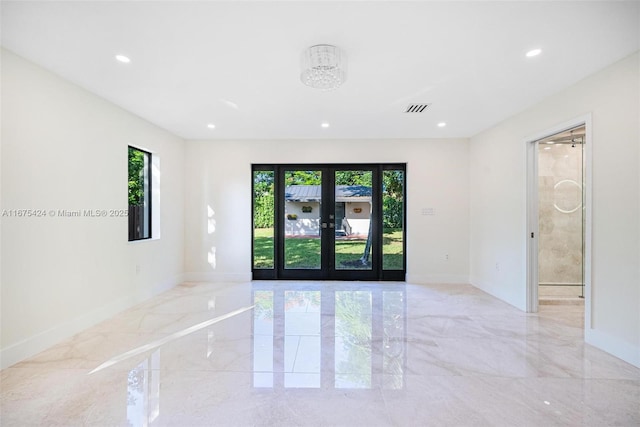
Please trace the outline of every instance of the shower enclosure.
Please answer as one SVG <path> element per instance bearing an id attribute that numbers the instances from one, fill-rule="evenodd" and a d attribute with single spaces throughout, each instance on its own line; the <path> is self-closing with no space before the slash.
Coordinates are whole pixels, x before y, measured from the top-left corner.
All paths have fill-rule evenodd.
<path id="1" fill-rule="evenodd" d="M 584 231 L 585 227 L 584 202 L 584 152 L 585 126 L 580 126 L 540 140 L 538 144 L 539 216 L 538 276 L 539 287 L 538 291 L 540 303 L 547 301 L 580 301 L 584 296 Z"/>

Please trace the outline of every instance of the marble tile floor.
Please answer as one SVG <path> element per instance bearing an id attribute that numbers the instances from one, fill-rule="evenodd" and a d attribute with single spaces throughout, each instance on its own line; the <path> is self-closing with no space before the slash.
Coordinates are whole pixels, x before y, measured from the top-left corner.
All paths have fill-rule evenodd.
<path id="1" fill-rule="evenodd" d="M 238 284 L 187 283 L 105 321 L 25 361 L 1 371 L 1 426 L 211 426 L 215 425 L 244 426 L 334 425 L 347 426 L 640 426 L 640 370 L 583 342 L 582 306 L 541 306 L 538 314 L 527 314 L 469 285 L 416 285 L 400 283 L 332 282 L 253 282 Z"/>

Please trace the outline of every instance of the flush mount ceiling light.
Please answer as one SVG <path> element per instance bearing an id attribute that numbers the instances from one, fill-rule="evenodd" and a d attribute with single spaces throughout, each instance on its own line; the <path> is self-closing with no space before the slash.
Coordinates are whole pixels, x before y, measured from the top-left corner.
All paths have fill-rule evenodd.
<path id="1" fill-rule="evenodd" d="M 124 55 L 118 54 L 119 55 L 115 55 L 115 59 L 120 62 L 125 63 L 129 63 L 132 61 L 128 57 Z"/>
<path id="2" fill-rule="evenodd" d="M 346 56 L 338 47 L 331 45 L 321 44 L 312 46 L 303 52 L 301 59 L 302 72 L 301 73 L 301 81 L 308 86 L 325 91 L 337 89 L 346 79 Z"/>
<path id="3" fill-rule="evenodd" d="M 321 123 L 321 127 L 323 128 L 327 128 L 331 125 L 330 124 L 326 122 L 322 122 L 324 123 Z"/>
<path id="4" fill-rule="evenodd" d="M 436 125 L 439 127 L 445 127 L 446 125 L 446 123 L 445 122 L 441 122 Z"/>
<path id="5" fill-rule="evenodd" d="M 206 125 L 208 126 L 207 127 L 210 129 L 215 129 L 215 124 L 211 123 L 210 123 Z"/>

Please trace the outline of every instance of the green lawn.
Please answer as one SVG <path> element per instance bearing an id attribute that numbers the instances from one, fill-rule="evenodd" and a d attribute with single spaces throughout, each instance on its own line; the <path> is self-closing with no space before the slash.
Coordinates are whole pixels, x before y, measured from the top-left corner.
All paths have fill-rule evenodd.
<path id="1" fill-rule="evenodd" d="M 269 269 L 274 267 L 273 257 L 274 259 L 274 249 L 273 228 L 265 228 L 263 229 L 254 229 L 254 268 Z"/>
<path id="2" fill-rule="evenodd" d="M 320 238 L 287 238 L 285 242 L 285 256 L 287 268 L 295 269 L 320 268 Z M 365 246 L 367 240 L 336 240 L 336 269 L 368 269 L 371 265 L 363 265 L 357 261 L 362 257 Z M 402 269 L 402 229 L 385 229 L 383 236 L 383 268 L 389 270 Z M 254 229 L 254 268 L 273 268 L 273 229 Z"/>
<path id="3" fill-rule="evenodd" d="M 399 270 L 403 269 L 403 236 L 402 229 L 385 229 L 383 233 L 383 269 L 388 270 Z"/>

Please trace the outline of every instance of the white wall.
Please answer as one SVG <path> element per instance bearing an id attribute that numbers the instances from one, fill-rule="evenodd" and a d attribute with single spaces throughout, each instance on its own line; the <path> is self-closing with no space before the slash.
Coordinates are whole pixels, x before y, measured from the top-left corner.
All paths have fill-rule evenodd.
<path id="1" fill-rule="evenodd" d="M 527 138 L 583 115 L 591 113 L 593 133 L 592 195 L 593 199 L 591 325 L 586 325 L 586 340 L 640 367 L 640 272 L 638 266 L 640 251 L 640 175 L 639 171 L 640 111 L 639 107 L 640 81 L 639 59 L 636 53 L 547 99 L 533 107 L 472 138 L 470 144 L 471 212 L 470 278 L 472 284 L 524 310 L 526 306 L 526 142 Z"/>
<path id="2" fill-rule="evenodd" d="M 2 270 L 1 343 L 2 367 L 8 366 L 49 346 L 148 297 L 179 283 L 184 267 L 183 246 L 184 141 L 86 91 L 6 51 L 2 51 L 2 209 L 41 209 L 48 211 L 62 209 L 127 209 L 127 145 L 135 145 L 151 151 L 160 158 L 161 206 L 161 240 L 127 243 L 127 218 L 54 217 L 49 214 L 44 218 L 2 217 Z"/>
<path id="3" fill-rule="evenodd" d="M 185 262 L 187 277 L 192 280 L 249 280 L 251 271 L 251 163 L 394 163 L 407 163 L 407 279 L 412 282 L 468 282 L 469 189 L 468 160 L 468 141 L 464 139 L 444 140 L 407 140 L 399 141 L 377 140 L 223 141 L 188 141 L 186 152 L 186 210 L 185 214 L 186 246 Z M 434 215 L 421 215 L 423 207 L 433 209 Z"/>

